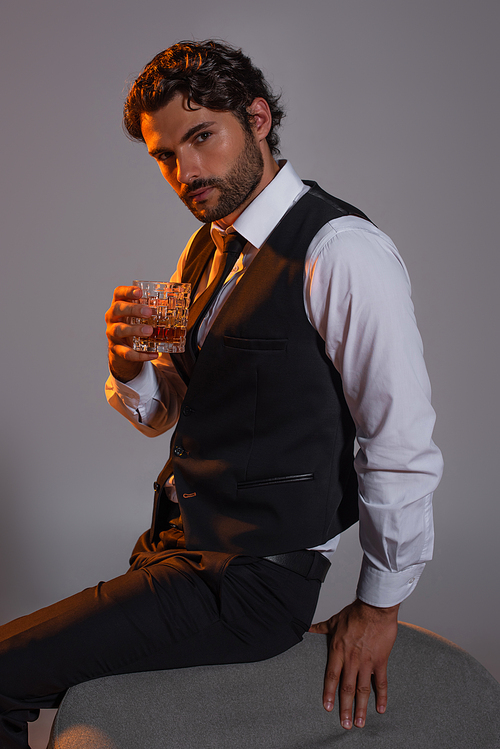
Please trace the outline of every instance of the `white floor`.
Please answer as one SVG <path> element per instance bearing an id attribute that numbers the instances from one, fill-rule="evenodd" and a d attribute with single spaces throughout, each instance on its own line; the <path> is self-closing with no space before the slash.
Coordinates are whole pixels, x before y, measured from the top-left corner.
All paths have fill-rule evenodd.
<path id="1" fill-rule="evenodd" d="M 54 708 L 49 710 L 41 710 L 39 719 L 37 721 L 28 724 L 29 730 L 29 742 L 31 749 L 46 749 L 48 742 L 51 728 L 55 715 L 57 711 Z"/>

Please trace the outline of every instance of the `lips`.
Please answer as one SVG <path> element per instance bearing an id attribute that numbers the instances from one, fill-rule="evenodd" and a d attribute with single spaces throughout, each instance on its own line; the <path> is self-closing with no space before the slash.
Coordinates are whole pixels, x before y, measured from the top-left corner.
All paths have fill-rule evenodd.
<path id="1" fill-rule="evenodd" d="M 207 199 L 214 187 L 208 186 L 188 193 L 188 199 L 194 202 L 201 202 Z"/>

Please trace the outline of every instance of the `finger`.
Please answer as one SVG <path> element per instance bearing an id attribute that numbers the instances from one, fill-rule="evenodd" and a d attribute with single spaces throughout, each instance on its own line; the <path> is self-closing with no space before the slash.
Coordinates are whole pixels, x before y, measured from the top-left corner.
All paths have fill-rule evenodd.
<path id="1" fill-rule="evenodd" d="M 116 356 L 131 362 L 139 362 L 150 361 L 158 358 L 158 354 L 153 352 L 154 353 L 139 352 L 127 346 L 118 344 L 110 347 L 112 354 Z"/>
<path id="2" fill-rule="evenodd" d="M 333 709 L 335 700 L 335 694 L 342 674 L 343 662 L 340 656 L 330 648 L 325 674 L 323 696 L 323 707 L 330 713 Z"/>
<path id="3" fill-rule="evenodd" d="M 374 673 L 374 686 L 377 712 L 382 713 L 386 712 L 388 692 L 388 688 L 387 671 L 385 665 L 376 669 Z"/>
<path id="4" fill-rule="evenodd" d="M 370 685 L 371 681 L 371 669 L 365 669 L 364 671 L 360 671 L 357 678 L 356 697 L 354 720 L 354 725 L 359 728 L 364 727 L 366 720 L 367 708 L 371 689 Z"/>
<path id="5" fill-rule="evenodd" d="M 339 687 L 339 708 L 340 720 L 342 727 L 348 730 L 352 728 L 352 717 L 354 701 L 356 693 L 357 669 L 348 669 L 345 665 L 342 675 L 341 681 Z"/>
<path id="6" fill-rule="evenodd" d="M 111 342 L 123 343 L 123 339 L 129 339 L 133 337 L 147 337 L 152 335 L 153 331 L 153 327 L 150 325 L 134 325 L 122 323 L 116 323 L 108 326 L 107 334 Z"/>
<path id="7" fill-rule="evenodd" d="M 128 303 L 122 300 L 118 301 L 114 301 L 105 316 L 106 322 L 113 322 L 121 319 L 125 317 L 133 317 L 146 318 L 151 316 L 155 311 L 150 307 L 137 304 Z"/>
<path id="8" fill-rule="evenodd" d="M 142 298 L 142 291 L 139 287 L 135 286 L 120 286 L 115 288 L 113 296 L 113 301 L 127 299 Z"/>

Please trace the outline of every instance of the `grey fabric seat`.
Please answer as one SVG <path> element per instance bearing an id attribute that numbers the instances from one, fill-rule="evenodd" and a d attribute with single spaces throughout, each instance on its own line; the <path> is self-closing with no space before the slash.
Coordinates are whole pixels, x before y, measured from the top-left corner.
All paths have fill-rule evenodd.
<path id="1" fill-rule="evenodd" d="M 327 749 L 334 747 L 368 749 L 491 749 L 500 748 L 500 684 L 472 657 L 452 643 L 424 629 L 400 622 L 398 637 L 389 662 L 390 703 L 386 715 L 377 715 L 371 696 L 365 729 L 346 731 L 340 727 L 337 710 L 328 715 L 322 707 L 321 693 L 327 646 L 326 636 L 307 634 L 301 644 L 272 659 L 257 663 L 202 667 L 107 677 L 82 684 L 69 690 L 60 707 L 54 723 L 49 749 Z"/>

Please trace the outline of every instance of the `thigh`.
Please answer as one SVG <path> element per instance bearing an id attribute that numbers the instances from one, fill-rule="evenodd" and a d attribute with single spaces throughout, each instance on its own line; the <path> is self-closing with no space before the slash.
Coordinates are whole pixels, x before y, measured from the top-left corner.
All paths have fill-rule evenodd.
<path id="1" fill-rule="evenodd" d="M 221 583 L 218 604 L 221 614 L 218 620 L 186 641 L 183 647 L 169 654 L 170 668 L 176 667 L 257 661 L 275 656 L 298 643 L 311 624 L 316 607 L 321 585 L 318 580 L 309 580 L 291 571 L 265 560 L 239 557 L 233 560 L 227 568 Z"/>
<path id="2" fill-rule="evenodd" d="M 132 571 L 114 580 L 99 585 L 32 614 L 0 627 L 0 746 L 12 749 L 26 749 L 28 745 L 27 722 L 36 719 L 39 708 L 57 706 L 66 689 L 75 684 L 105 675 L 208 664 L 253 661 L 270 657 L 284 651 L 299 641 L 312 620 L 320 585 L 318 581 L 305 579 L 270 562 L 237 558 L 227 567 L 222 580 L 204 579 L 184 559 L 173 559 Z"/>
<path id="3" fill-rule="evenodd" d="M 219 610 L 213 595 L 201 579 L 175 564 L 167 564 L 131 571 L 108 582 L 102 582 L 71 597 L 0 627 L 0 693 L 20 700 L 26 697 L 37 698 L 60 693 L 75 684 L 109 674 L 140 670 L 146 661 L 164 663 L 163 652 L 180 640 L 190 637 L 219 619 Z M 44 706 L 36 699 L 38 706 Z"/>
<path id="4" fill-rule="evenodd" d="M 9 704 L 51 708 L 69 686 L 106 675 L 200 665 L 261 660 L 280 653 L 297 643 L 312 620 L 320 587 L 319 581 L 309 580 L 265 560 L 237 558 L 228 565 L 217 592 L 182 557 L 131 571 L 113 580 L 98 585 L 0 628 L 0 695 L 9 699 Z"/>

